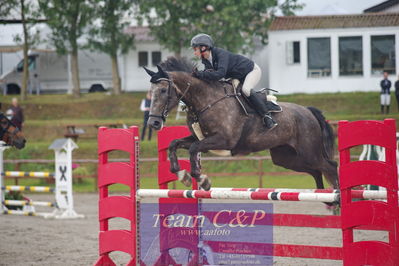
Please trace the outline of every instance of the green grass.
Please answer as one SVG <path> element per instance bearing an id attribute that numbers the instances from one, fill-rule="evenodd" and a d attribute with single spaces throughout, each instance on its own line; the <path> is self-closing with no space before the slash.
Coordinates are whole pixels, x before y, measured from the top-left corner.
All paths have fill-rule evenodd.
<path id="1" fill-rule="evenodd" d="M 83 94 L 79 99 L 69 95 L 30 95 L 26 101 L 21 102 L 21 106 L 24 108 L 26 120 L 24 132 L 28 141 L 26 147 L 22 150 L 10 149 L 5 152 L 5 159 L 54 159 L 54 152 L 47 149 L 54 139 L 63 137 L 66 130 L 65 125 L 73 124 L 86 130 L 90 138 L 80 138 L 77 143 L 79 148 L 73 152 L 73 159 L 97 159 L 96 129 L 93 125 L 123 124 L 130 125 L 138 125 L 141 129 L 143 113 L 138 109 L 145 92 L 140 93 L 127 93 L 117 96 L 98 93 L 92 94 Z M 278 95 L 278 100 L 297 103 L 306 106 L 312 106 L 322 109 L 327 120 L 361 120 L 370 119 L 381 120 L 388 117 L 399 120 L 396 103 L 392 96 L 391 114 L 387 115 L 380 114 L 379 97 L 379 92 L 368 92 Z M 266 174 L 263 181 L 264 187 L 295 187 L 299 188 L 314 187 L 314 182 L 312 178 L 307 176 L 267 176 L 267 172 L 279 172 L 287 170 L 273 165 L 271 161 L 264 161 L 262 169 Z M 258 168 L 257 162 L 251 161 L 227 162 L 214 162 L 202 161 L 204 172 L 208 173 L 223 172 L 227 173 L 240 172 L 256 172 Z M 217 186 L 242 187 L 258 187 L 257 177 L 218 177 L 212 177 L 213 185 Z M 157 144 L 154 132 L 152 141 L 141 142 L 140 157 L 145 158 L 157 157 Z M 21 164 L 18 170 L 27 171 L 43 171 L 55 168 L 53 164 Z M 75 191 L 94 191 L 94 179 L 87 178 L 74 184 Z M 96 175 L 96 164 L 80 164 L 80 167 L 75 170 L 75 174 Z M 149 176 L 156 176 L 157 167 L 156 163 L 142 163 L 141 168 L 141 174 Z M 166 126 L 175 125 L 185 125 L 185 120 L 175 120 L 175 111 L 169 115 Z M 142 177 L 142 186 L 148 188 L 157 186 L 155 178 Z M 0 101 L 4 110 L 8 109 L 12 96 L 2 96 Z M 35 185 L 38 180 L 20 180 L 28 185 Z M 5 164 L 5 170 L 16 170 L 16 166 L 12 164 Z M 124 153 L 114 153 L 114 158 L 129 157 Z M 184 157 L 188 156 L 184 150 L 178 154 Z M 267 151 L 252 155 L 268 155 Z M 360 153 L 361 148 L 355 150 L 355 154 Z M 203 157 L 213 156 L 210 154 L 202 154 Z M 13 179 L 6 182 L 13 183 Z M 117 190 L 122 188 L 115 186 Z"/>
<path id="2" fill-rule="evenodd" d="M 263 187 L 272 188 L 315 188 L 315 184 L 313 179 L 311 176 L 303 175 L 285 175 L 280 176 L 267 176 L 263 177 Z M 210 177 L 212 181 L 212 186 L 216 187 L 255 188 L 259 187 L 259 180 L 257 176 L 244 176 L 236 177 Z M 94 178 L 86 178 L 80 180 L 74 179 L 73 188 L 74 192 L 94 192 L 96 184 Z M 18 185 L 25 186 L 49 186 L 53 188 L 54 184 L 48 183 L 43 179 L 19 179 Z M 140 179 L 140 187 L 145 189 L 152 188 L 158 188 L 157 179 L 154 177 L 144 177 Z M 110 186 L 110 191 L 129 191 L 129 187 L 119 184 Z M 174 185 L 176 189 L 188 189 L 184 185 L 179 182 L 175 182 L 169 185 L 169 188 L 173 188 Z M 15 185 L 14 180 L 6 179 L 6 185 Z"/>

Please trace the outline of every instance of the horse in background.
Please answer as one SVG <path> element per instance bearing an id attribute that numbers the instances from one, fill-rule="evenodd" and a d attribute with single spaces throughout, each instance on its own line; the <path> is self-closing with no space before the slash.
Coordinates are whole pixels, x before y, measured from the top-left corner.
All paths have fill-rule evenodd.
<path id="1" fill-rule="evenodd" d="M 0 141 L 2 141 L 7 145 L 21 149 L 25 147 L 26 140 L 23 135 L 21 131 L 5 116 L 4 113 L 0 112 Z"/>

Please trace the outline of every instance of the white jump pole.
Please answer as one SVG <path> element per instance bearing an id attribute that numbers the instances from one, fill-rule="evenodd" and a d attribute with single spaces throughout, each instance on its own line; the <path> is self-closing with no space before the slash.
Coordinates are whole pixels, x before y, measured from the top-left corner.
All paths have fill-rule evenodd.
<path id="1" fill-rule="evenodd" d="M 1 213 L 6 210 L 5 205 L 4 207 L 3 203 L 5 199 L 5 190 L 4 192 L 1 188 L 5 186 L 4 178 L 3 175 L 1 175 L 4 171 L 4 167 L 3 160 L 4 151 L 10 147 L 8 146 L 6 146 L 4 142 L 0 141 L 0 212 Z"/>

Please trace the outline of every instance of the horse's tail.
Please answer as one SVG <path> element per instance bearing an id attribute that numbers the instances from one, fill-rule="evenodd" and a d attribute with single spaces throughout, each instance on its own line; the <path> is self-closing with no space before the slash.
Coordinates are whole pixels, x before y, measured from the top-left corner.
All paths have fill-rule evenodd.
<path id="1" fill-rule="evenodd" d="M 322 140 L 323 146 L 323 156 L 329 161 L 334 160 L 334 137 L 333 130 L 331 126 L 325 119 L 325 118 L 320 110 L 314 107 L 306 107 L 310 110 L 317 120 L 321 128 L 323 141 Z"/>

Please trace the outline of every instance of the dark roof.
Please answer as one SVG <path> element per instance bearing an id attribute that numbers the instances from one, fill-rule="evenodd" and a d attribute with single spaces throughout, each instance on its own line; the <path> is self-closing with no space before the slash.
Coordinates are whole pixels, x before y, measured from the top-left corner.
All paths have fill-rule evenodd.
<path id="1" fill-rule="evenodd" d="M 365 13 L 374 12 L 380 12 L 385 10 L 386 9 L 399 4 L 399 0 L 388 0 L 376 5 L 364 10 L 363 12 Z"/>
<path id="2" fill-rule="evenodd" d="M 22 22 L 22 20 L 20 19 L 0 19 L 0 24 L 21 24 Z M 29 19 L 30 23 L 34 22 L 35 23 L 47 23 L 48 20 L 46 19 Z"/>
<path id="3" fill-rule="evenodd" d="M 272 22 L 269 29 L 270 31 L 289 30 L 317 29 L 338 28 L 349 28 L 372 27 L 378 27 L 399 26 L 399 13 L 369 13 L 365 14 L 345 15 L 310 16 L 292 16 L 276 17 Z"/>
<path id="4" fill-rule="evenodd" d="M 131 34 L 135 36 L 135 40 L 138 41 L 153 41 L 156 39 L 150 34 L 150 30 L 149 27 L 141 26 L 131 26 L 125 29 L 125 31 L 126 34 Z"/>

